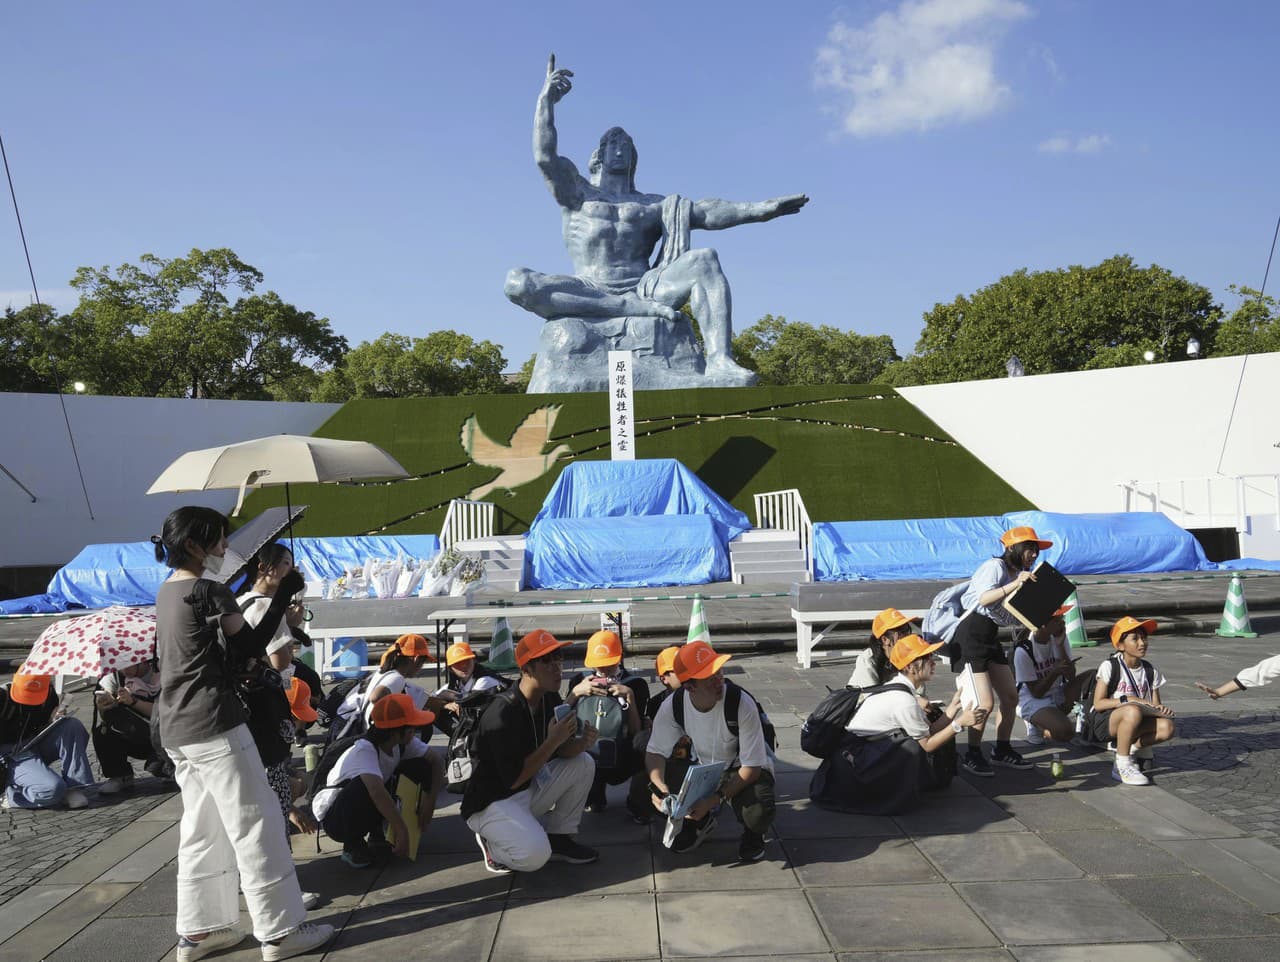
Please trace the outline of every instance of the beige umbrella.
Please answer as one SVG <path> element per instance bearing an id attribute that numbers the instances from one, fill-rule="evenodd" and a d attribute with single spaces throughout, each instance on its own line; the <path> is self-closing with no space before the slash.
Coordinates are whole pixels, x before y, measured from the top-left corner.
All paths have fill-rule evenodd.
<path id="1" fill-rule="evenodd" d="M 401 478 L 410 476 L 403 466 L 378 446 L 368 442 L 281 434 L 218 447 L 187 452 L 179 457 L 163 471 L 146 493 L 173 493 L 238 488 L 239 494 L 233 516 L 239 514 L 247 489 L 265 486 L 285 485 L 287 510 L 291 510 L 289 484 Z"/>

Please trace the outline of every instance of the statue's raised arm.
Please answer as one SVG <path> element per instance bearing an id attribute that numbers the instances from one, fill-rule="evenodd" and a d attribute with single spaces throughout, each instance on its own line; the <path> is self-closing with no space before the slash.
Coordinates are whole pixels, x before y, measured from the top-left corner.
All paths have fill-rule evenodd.
<path id="1" fill-rule="evenodd" d="M 583 198 L 582 179 L 575 165 L 557 152 L 557 135 L 554 124 L 554 107 L 572 88 L 572 70 L 555 68 L 555 55 L 551 54 L 548 63 L 546 76 L 536 104 L 533 137 L 534 158 L 559 206 L 574 209 L 580 206 Z"/>

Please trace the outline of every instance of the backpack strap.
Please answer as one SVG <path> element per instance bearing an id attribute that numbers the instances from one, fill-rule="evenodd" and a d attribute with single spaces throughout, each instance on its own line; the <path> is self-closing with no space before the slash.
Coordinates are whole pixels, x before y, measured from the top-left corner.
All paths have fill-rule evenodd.
<path id="1" fill-rule="evenodd" d="M 725 697 L 725 720 L 731 734 L 735 739 L 739 737 L 739 713 L 741 701 L 742 689 L 727 678 L 725 681 L 726 686 Z"/>

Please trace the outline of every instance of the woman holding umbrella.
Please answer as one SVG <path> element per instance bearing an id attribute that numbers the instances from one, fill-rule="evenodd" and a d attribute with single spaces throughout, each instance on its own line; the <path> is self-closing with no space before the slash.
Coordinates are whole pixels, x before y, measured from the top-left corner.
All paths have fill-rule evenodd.
<path id="1" fill-rule="evenodd" d="M 152 538 L 158 559 L 174 570 L 156 594 L 157 648 L 162 687 L 155 705 L 162 743 L 174 763 L 183 801 L 178 862 L 177 897 L 178 960 L 186 962 L 239 943 L 245 934 L 236 928 L 239 912 L 237 889 L 242 889 L 265 962 L 290 958 L 321 946 L 334 934 L 331 926 L 308 923 L 278 801 L 270 786 L 248 727 L 231 665 L 263 657 L 292 596 L 305 586 L 302 577 L 292 570 L 281 580 L 280 589 L 256 628 L 247 623 L 229 589 L 203 575 L 217 573 L 226 550 L 227 518 L 210 508 L 189 506 L 177 509 L 166 518 L 161 536 Z"/>

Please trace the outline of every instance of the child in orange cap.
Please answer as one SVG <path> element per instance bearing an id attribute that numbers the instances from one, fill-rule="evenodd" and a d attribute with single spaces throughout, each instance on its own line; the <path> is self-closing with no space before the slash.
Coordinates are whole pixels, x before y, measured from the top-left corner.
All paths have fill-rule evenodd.
<path id="1" fill-rule="evenodd" d="M 462 710 L 459 700 L 472 693 L 506 689 L 512 684 L 511 680 L 484 665 L 479 664 L 471 646 L 465 642 L 457 642 L 450 645 L 446 651 L 445 661 L 448 673 L 446 684 L 434 694 L 443 702 L 443 711 L 437 713 L 437 726 L 447 735 L 451 735 Z"/>
<path id="2" fill-rule="evenodd" d="M 587 670 L 571 676 L 566 703 L 575 708 L 581 718 L 592 722 L 598 730 L 598 739 L 592 751 L 596 761 L 596 772 L 586 806 L 586 811 L 601 812 L 607 808 L 606 786 L 622 784 L 642 769 L 643 756 L 633 751 L 633 741 L 644 729 L 643 707 L 648 704 L 648 687 L 646 681 L 624 668 L 622 641 L 614 631 L 600 630 L 589 637 L 584 665 Z"/>
<path id="3" fill-rule="evenodd" d="M 1161 703 L 1159 689 L 1166 683 L 1163 675 L 1145 657 L 1148 647 L 1148 637 L 1158 626 L 1154 620 L 1140 620 L 1125 615 L 1114 624 L 1110 633 L 1111 642 L 1117 651 L 1098 666 L 1089 721 L 1091 736 L 1098 742 L 1115 741 L 1115 756 L 1112 777 L 1126 785 L 1148 785 L 1150 781 L 1132 756 L 1133 748 L 1150 749 L 1152 745 L 1171 739 L 1175 733 L 1174 712 Z"/>
<path id="4" fill-rule="evenodd" d="M 314 793 L 312 808 L 328 836 L 343 843 L 342 862 L 353 868 L 367 868 L 374 863 L 373 847 L 380 847 L 384 822 L 392 826 L 392 855 L 408 855 L 408 828 L 391 794 L 396 776 L 405 776 L 424 788 L 424 800 L 415 816 L 424 830 L 434 810 L 425 807 L 425 793 L 435 775 L 425 756 L 426 746 L 418 733 L 435 720 L 432 712 L 418 709 L 410 695 L 401 693 L 384 696 L 372 708 L 370 729 L 340 756 L 328 772 L 316 771 L 324 776 L 323 787 Z"/>
<path id="5" fill-rule="evenodd" d="M 993 775 L 991 764 L 1018 769 L 1029 769 L 1035 766 L 1013 749 L 1010 741 L 1016 717 L 1017 691 L 1007 657 L 998 637 L 1000 627 L 1016 627 L 1021 623 L 1003 607 L 1003 602 L 1025 581 L 1033 578 L 1032 571 L 1042 551 L 1052 546 L 1052 542 L 1040 539 L 1032 527 L 1020 526 L 1009 529 L 1001 536 L 1002 554 L 988 560 L 975 572 L 961 598 L 961 603 L 967 614 L 956 627 L 951 640 L 959 652 L 958 662 L 952 662 L 955 670 L 971 667 L 980 707 L 990 713 L 998 699 L 1000 714 L 996 737 L 996 746 L 989 763 L 981 748 L 986 721 L 969 728 L 968 749 L 961 758 L 961 766 L 974 775 L 987 778 Z"/>
<path id="6" fill-rule="evenodd" d="M 1085 676 L 1078 676 L 1067 639 L 1063 615 L 1073 606 L 1065 606 L 1058 609 L 1045 624 L 1034 632 L 1021 631 L 1014 633 L 1019 639 L 1013 655 L 1014 680 L 1018 688 L 1019 699 L 1017 713 L 1026 723 L 1028 745 L 1042 745 L 1046 738 L 1069 743 L 1075 735 L 1075 729 L 1068 712 L 1080 699 Z"/>
<path id="7" fill-rule="evenodd" d="M 886 608 L 874 617 L 871 638 L 867 647 L 857 657 L 848 685 L 863 689 L 885 684 L 897 673 L 889 659 L 889 652 L 899 638 L 912 634 L 915 626 L 921 619 L 917 617 L 908 617 L 896 608 Z"/>
<path id="8" fill-rule="evenodd" d="M 0 755 L 8 760 L 8 783 L 3 792 L 4 808 L 38 809 L 64 805 L 71 809 L 86 808 L 94 779 L 87 755 L 89 736 L 83 724 L 73 717 L 55 716 L 60 699 L 53 689 L 51 676 L 31 674 L 20 668 L 10 683 L 0 688 Z M 61 767 L 61 774 L 50 767 L 56 763 Z"/>

